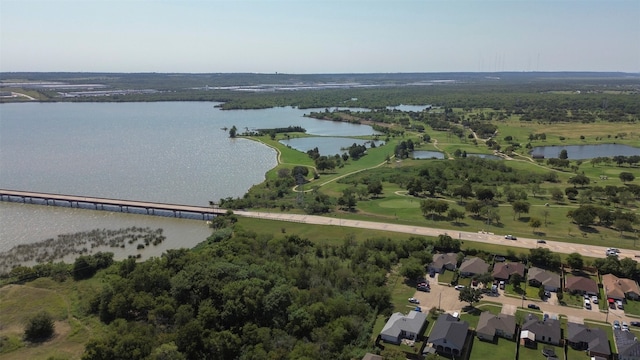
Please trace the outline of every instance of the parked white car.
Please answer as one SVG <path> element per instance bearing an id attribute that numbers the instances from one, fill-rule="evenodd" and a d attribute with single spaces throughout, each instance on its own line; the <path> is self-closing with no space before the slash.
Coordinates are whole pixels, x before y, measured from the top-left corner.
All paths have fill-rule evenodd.
<path id="1" fill-rule="evenodd" d="M 597 296 L 593 295 L 591 298 L 591 302 L 594 304 L 598 304 L 599 301 Z"/>

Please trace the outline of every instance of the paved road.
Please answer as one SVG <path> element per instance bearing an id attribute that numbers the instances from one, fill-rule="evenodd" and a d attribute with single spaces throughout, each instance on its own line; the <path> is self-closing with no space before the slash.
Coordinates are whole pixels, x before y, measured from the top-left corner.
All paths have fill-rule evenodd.
<path id="1" fill-rule="evenodd" d="M 362 228 L 411 234 L 416 235 L 436 237 L 445 233 L 456 239 L 525 248 L 545 247 L 554 252 L 563 253 L 570 253 L 577 252 L 584 256 L 595 257 L 605 257 L 606 247 L 599 246 L 551 241 L 546 241 L 546 244 L 538 244 L 537 239 L 529 238 L 519 238 L 515 240 L 508 240 L 504 238 L 504 234 L 481 233 L 415 226 L 357 220 L 351 220 L 327 217 L 310 215 L 245 211 L 233 211 L 240 216 L 282 221 L 298 222 L 310 224 Z M 625 257 L 636 259 L 640 258 L 640 251 L 621 249 L 620 258 Z"/>
<path id="2" fill-rule="evenodd" d="M 515 297 L 505 296 L 503 290 L 499 290 L 499 296 L 484 296 L 483 300 L 499 303 L 503 305 L 501 312 L 509 314 L 515 314 L 516 309 L 532 303 L 538 305 L 543 312 L 552 315 L 562 314 L 567 316 L 572 322 L 583 323 L 584 319 L 588 319 L 611 323 L 615 320 L 622 322 L 636 321 L 639 319 L 628 317 L 625 315 L 623 310 L 611 309 L 608 314 L 599 311 L 597 307 L 590 310 L 579 308 L 558 305 L 551 302 L 523 300 Z M 462 313 L 462 309 L 468 305 L 468 303 L 459 301 L 458 296 L 459 292 L 450 286 L 438 284 L 437 279 L 430 279 L 431 291 L 429 292 L 416 291 L 413 296 L 420 301 L 420 305 L 424 311 L 428 311 L 433 307 L 439 307 L 448 313 L 458 312 Z M 407 307 L 412 309 L 414 305 L 408 303 Z"/>

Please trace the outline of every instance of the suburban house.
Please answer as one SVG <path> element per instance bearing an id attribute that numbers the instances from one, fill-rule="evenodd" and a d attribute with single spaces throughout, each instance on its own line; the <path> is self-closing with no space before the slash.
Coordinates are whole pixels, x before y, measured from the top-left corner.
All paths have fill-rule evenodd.
<path id="1" fill-rule="evenodd" d="M 522 332 L 527 331 L 530 337 L 529 340 L 533 338 L 535 342 L 541 342 L 556 345 L 560 345 L 561 341 L 561 329 L 559 320 L 550 318 L 543 320 L 532 314 L 528 314 L 527 318 L 522 326 Z M 530 346 L 533 344 L 525 342 L 525 346 Z"/>
<path id="2" fill-rule="evenodd" d="M 459 321 L 459 319 L 449 314 L 441 314 L 433 327 L 427 343 L 439 353 L 450 354 L 457 356 L 462 353 L 462 349 L 465 343 L 469 326 L 467 322 L 463 321 Z"/>
<path id="3" fill-rule="evenodd" d="M 457 268 L 457 253 L 446 253 L 444 254 L 434 254 L 432 263 L 429 266 L 429 271 L 433 270 L 436 272 L 442 273 L 445 269 L 453 271 Z"/>
<path id="4" fill-rule="evenodd" d="M 614 329 L 614 337 L 616 344 L 618 352 L 618 360 L 640 360 L 640 344 L 634 332 L 627 331 L 623 331 L 619 329 Z"/>
<path id="5" fill-rule="evenodd" d="M 508 339 L 513 339 L 515 334 L 516 326 L 515 316 L 511 315 L 501 314 L 495 315 L 485 310 L 480 316 L 476 330 L 476 334 L 479 339 L 489 341 L 493 341 L 496 335 Z"/>
<path id="6" fill-rule="evenodd" d="M 592 279 L 587 277 L 577 276 L 567 276 L 565 280 L 565 289 L 572 293 L 577 294 L 575 293 L 582 294 L 595 295 L 597 296 L 599 292 L 597 283 Z"/>
<path id="7" fill-rule="evenodd" d="M 640 298 L 640 289 L 635 281 L 631 279 L 623 278 L 619 278 L 612 274 L 606 274 L 602 276 L 602 281 L 605 292 L 607 298 L 612 298 L 616 300 L 623 300 L 627 298 L 636 300 Z"/>
<path id="8" fill-rule="evenodd" d="M 489 265 L 482 259 L 477 257 L 473 257 L 463 261 L 459 269 L 460 275 L 464 277 L 468 277 L 476 275 L 484 274 L 488 271 Z"/>
<path id="9" fill-rule="evenodd" d="M 392 314 L 380 333 L 380 337 L 384 341 L 396 344 L 400 343 L 402 339 L 408 339 L 415 340 L 421 332 L 425 324 L 427 315 L 424 313 L 412 310 L 407 316 L 399 312 Z"/>
<path id="10" fill-rule="evenodd" d="M 535 267 L 531 267 L 528 271 L 528 281 L 529 285 L 536 287 L 544 287 L 545 291 L 550 291 L 557 292 L 561 287 L 561 282 L 560 275 L 540 268 Z"/>
<path id="11" fill-rule="evenodd" d="M 524 279 L 525 265 L 521 263 L 496 263 L 493 270 L 492 275 L 496 280 L 505 280 L 505 281 L 509 280 L 510 276 L 517 273 Z"/>
<path id="12" fill-rule="evenodd" d="M 607 359 L 610 357 L 611 353 L 609 341 L 606 333 L 602 329 L 596 328 L 589 328 L 582 324 L 580 324 L 569 322 L 567 325 L 567 340 L 569 345 L 576 350 L 586 350 L 589 356 L 600 357 Z"/>

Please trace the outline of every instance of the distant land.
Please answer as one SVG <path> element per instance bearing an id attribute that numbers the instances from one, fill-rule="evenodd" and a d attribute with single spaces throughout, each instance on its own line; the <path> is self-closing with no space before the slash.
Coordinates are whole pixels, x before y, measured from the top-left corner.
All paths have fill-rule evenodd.
<path id="1" fill-rule="evenodd" d="M 425 87 L 435 88 L 455 85 L 476 90 L 485 87 L 499 86 L 510 91 L 526 89 L 527 92 L 563 91 L 567 90 L 592 92 L 612 90 L 636 93 L 640 90 L 640 73 L 606 72 L 488 72 L 410 73 L 303 74 L 225 73 L 137 73 L 1 72 L 0 77 L 0 102 L 45 101 L 108 101 L 124 102 L 131 101 L 207 101 L 232 102 L 245 94 L 257 93 L 268 94 L 314 90 L 351 91 L 364 91 L 390 87 L 403 88 L 405 92 L 423 92 Z M 268 106 L 301 106 L 293 101 L 279 99 L 277 105 L 270 102 Z M 324 106 L 340 106 L 344 104 L 329 100 Z M 237 106 L 232 108 L 255 108 L 257 104 Z M 346 94 L 340 94 L 340 102 L 344 102 Z"/>

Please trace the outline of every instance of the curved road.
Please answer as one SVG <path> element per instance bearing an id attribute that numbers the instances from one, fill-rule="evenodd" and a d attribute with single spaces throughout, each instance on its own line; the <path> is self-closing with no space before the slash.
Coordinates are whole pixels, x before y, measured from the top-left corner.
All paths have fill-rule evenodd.
<path id="1" fill-rule="evenodd" d="M 515 240 L 506 240 L 503 235 L 488 233 L 478 233 L 416 226 L 357 220 L 351 220 L 311 215 L 280 213 L 245 211 L 233 211 L 239 216 L 281 221 L 285 221 L 321 225 L 338 226 L 397 232 L 416 235 L 436 237 L 442 234 L 447 234 L 453 238 L 462 240 L 525 248 L 545 247 L 554 252 L 563 253 L 570 253 L 577 252 L 584 256 L 600 258 L 605 257 L 606 247 L 546 240 L 546 244 L 538 244 L 537 239 L 529 238 L 519 238 Z M 640 251 L 634 250 L 621 249 L 620 258 L 627 257 L 635 259 L 640 258 Z"/>

